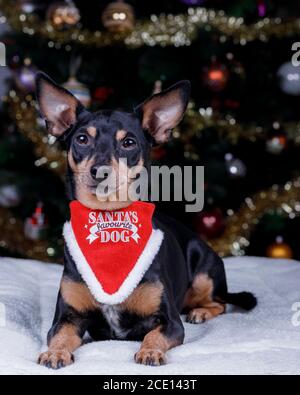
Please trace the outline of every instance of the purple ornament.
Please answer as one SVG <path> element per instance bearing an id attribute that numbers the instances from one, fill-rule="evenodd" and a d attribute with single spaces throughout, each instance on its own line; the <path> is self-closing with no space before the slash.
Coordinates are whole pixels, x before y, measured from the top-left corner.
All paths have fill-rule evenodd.
<path id="1" fill-rule="evenodd" d="M 265 4 L 264 0 L 259 0 L 258 3 L 257 7 L 258 9 L 258 13 L 259 17 L 265 17 L 267 10 L 266 4 Z"/>
<path id="2" fill-rule="evenodd" d="M 198 6 L 202 5 L 205 1 L 206 0 L 179 0 L 183 3 L 189 6 Z"/>
<path id="3" fill-rule="evenodd" d="M 24 66 L 19 70 L 16 73 L 15 82 L 18 88 L 23 91 L 28 92 L 33 92 L 35 89 L 35 81 L 36 69 L 35 67 L 30 65 L 31 66 Z"/>
<path id="4" fill-rule="evenodd" d="M 20 10 L 25 13 L 28 14 L 42 10 L 46 6 L 44 1 L 38 0 L 17 0 L 17 5 Z"/>

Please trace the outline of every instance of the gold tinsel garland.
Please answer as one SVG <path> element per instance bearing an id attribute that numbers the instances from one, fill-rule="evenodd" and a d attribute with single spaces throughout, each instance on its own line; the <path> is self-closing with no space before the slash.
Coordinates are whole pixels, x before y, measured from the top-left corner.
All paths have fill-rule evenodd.
<path id="1" fill-rule="evenodd" d="M 296 180 L 281 187 L 275 185 L 268 190 L 260 192 L 251 198 L 247 198 L 239 211 L 234 213 L 229 210 L 225 232 L 219 239 L 209 241 L 211 245 L 221 256 L 236 255 L 243 255 L 249 244 L 249 238 L 254 228 L 265 213 L 279 213 L 293 218 L 300 215 L 300 180 Z M 45 130 L 38 122 L 36 104 L 31 95 L 20 97 L 12 90 L 7 98 L 10 115 L 21 133 L 33 143 L 37 157 L 36 165 L 48 167 L 62 177 L 64 176 L 66 154 L 56 142 L 46 135 Z M 236 143 L 240 137 L 253 140 L 266 137 L 266 131 L 254 125 L 245 127 L 236 123 L 232 117 L 221 119 L 211 113 L 205 114 L 195 110 L 194 106 L 190 105 L 185 119 L 184 132 L 180 134 L 179 130 L 174 132 L 175 138 L 180 138 L 185 145 L 193 135 L 208 127 L 214 127 L 222 133 L 226 134 L 232 143 Z M 0 226 L 3 235 L 0 245 L 16 251 L 31 258 L 45 260 L 49 260 L 46 241 L 35 244 L 25 239 L 21 222 L 16 219 L 7 211 L 2 208 Z M 297 143 L 300 136 L 300 124 L 292 124 L 281 125 Z M 192 158 L 197 159 L 196 153 L 191 153 Z M 14 244 L 14 234 L 18 238 Z"/>
<path id="2" fill-rule="evenodd" d="M 13 89 L 5 99 L 9 105 L 9 112 L 13 121 L 17 126 L 19 131 L 34 144 L 34 148 L 37 159 L 36 166 L 45 166 L 62 176 L 64 175 L 66 166 L 66 153 L 52 136 L 48 136 L 43 125 L 45 121 L 38 122 L 36 103 L 32 96 L 28 95 L 24 97 L 19 96 Z M 188 109 L 183 123 L 180 129 L 174 130 L 174 137 L 181 140 L 185 148 L 186 153 L 192 160 L 199 160 L 198 154 L 191 143 L 191 139 L 195 136 L 200 136 L 202 131 L 207 128 L 212 127 L 227 138 L 231 144 L 237 144 L 240 138 L 253 142 L 266 139 L 269 129 L 264 128 L 255 124 L 244 125 L 238 123 L 230 114 L 223 118 L 218 114 L 202 109 L 204 111 L 197 111 L 192 102 Z M 286 133 L 288 139 L 292 141 L 297 145 L 300 144 L 300 122 L 290 122 L 280 124 L 281 129 Z"/>
<path id="3" fill-rule="evenodd" d="M 263 216 L 268 213 L 273 214 L 279 214 L 287 217 L 291 219 L 300 216 L 300 178 L 287 183 L 282 187 L 275 185 L 269 189 L 258 193 L 252 197 L 246 198 L 244 203 L 238 212 L 234 213 L 229 211 L 224 234 L 218 239 L 209 241 L 211 245 L 221 256 L 236 255 L 234 256 L 244 255 L 246 250 L 250 243 L 249 239 L 252 232 Z"/>
<path id="4" fill-rule="evenodd" d="M 295 180 L 287 183 L 282 187 L 275 185 L 271 188 L 246 199 L 240 210 L 234 213 L 229 210 L 224 234 L 219 238 L 214 240 L 210 240 L 209 243 L 216 252 L 222 257 L 230 256 L 232 255 L 237 256 L 244 255 L 246 250 L 250 243 L 249 239 L 252 232 L 255 227 L 266 213 L 274 214 L 275 213 L 286 216 L 292 219 L 296 217 L 300 216 L 300 179 Z M 2 236 L 0 238 L 0 247 L 20 254 L 26 257 L 43 261 L 53 261 L 53 255 L 54 249 L 48 245 L 47 241 L 38 241 L 34 242 L 25 238 L 24 234 L 22 221 L 18 219 L 7 209 L 0 208 L 0 227 Z M 62 244 L 62 239 L 57 242 Z"/>
<path id="5" fill-rule="evenodd" d="M 203 130 L 209 128 L 213 128 L 221 135 L 225 135 L 230 144 L 236 145 L 240 139 L 246 140 L 251 142 L 255 142 L 260 140 L 264 141 L 267 140 L 269 131 L 279 129 L 285 133 L 287 140 L 292 141 L 296 145 L 300 145 L 300 122 L 282 122 L 284 123 L 275 122 L 267 128 L 254 123 L 250 124 L 240 124 L 233 116 L 229 114 L 222 118 L 219 113 L 214 113 L 211 108 L 205 109 L 204 108 L 196 109 L 193 103 L 190 103 L 185 116 L 184 121 L 181 127 L 181 131 L 174 131 L 174 137 L 179 138 L 186 147 L 186 151 L 191 159 L 198 160 L 199 158 L 194 146 L 190 142 L 193 137 L 200 137 Z"/>
<path id="6" fill-rule="evenodd" d="M 15 91 L 11 91 L 8 97 L 4 98 L 9 103 L 9 115 L 22 135 L 34 144 L 34 151 L 37 158 L 36 166 L 45 166 L 57 173 L 62 177 L 64 176 L 66 165 L 66 152 L 60 147 L 55 138 L 53 138 L 45 133 L 45 128 L 38 123 L 36 103 L 31 95 L 22 98 L 17 95 Z M 41 123 L 45 123 L 41 118 Z"/>
<path id="7" fill-rule="evenodd" d="M 111 45 L 122 42 L 129 47 L 152 46 L 189 46 L 197 36 L 197 32 L 201 28 L 207 31 L 214 30 L 220 32 L 220 41 L 226 41 L 227 37 L 231 37 L 235 43 L 243 45 L 250 41 L 256 40 L 267 41 L 271 36 L 283 37 L 300 34 L 300 19 L 284 22 L 279 18 L 264 18 L 253 24 L 246 25 L 243 18 L 226 15 L 224 11 L 219 11 L 203 8 L 189 8 L 187 14 L 180 14 L 176 15 L 170 14 L 152 15 L 149 20 L 141 20 L 137 22 L 132 33 L 128 34 L 118 34 L 100 30 L 94 32 L 78 27 L 71 27 L 65 30 L 57 30 L 48 22 L 42 21 L 33 13 L 29 14 L 19 11 L 7 0 L 0 0 L 0 7 L 6 18 L 2 18 L 2 22 L 7 21 L 16 30 L 31 36 L 40 35 L 56 46 L 67 45 L 74 43 L 91 46 L 100 47 Z"/>

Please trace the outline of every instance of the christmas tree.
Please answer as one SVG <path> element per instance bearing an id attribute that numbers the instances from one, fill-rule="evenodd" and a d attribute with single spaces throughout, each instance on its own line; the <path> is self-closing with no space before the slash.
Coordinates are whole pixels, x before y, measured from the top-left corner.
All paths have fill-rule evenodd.
<path id="1" fill-rule="evenodd" d="M 215 0 L 107 1 L 58 1 L 17 0 L 12 8 L 12 1 L 0 0 L 2 32 L 1 42 L 5 44 L 8 69 L 2 79 L 3 94 L 1 111 L 0 162 L 0 254 L 52 261 L 60 261 L 62 254 L 61 228 L 68 215 L 68 204 L 65 193 L 65 153 L 63 145 L 47 134 L 43 120 L 38 115 L 34 94 L 36 70 L 42 70 L 75 94 L 91 110 L 118 108 L 130 110 L 150 95 L 182 79 L 189 79 L 192 83 L 192 99 L 182 124 L 173 133 L 172 142 L 153 149 L 152 158 L 155 164 L 205 166 L 205 207 L 201 213 L 185 213 L 183 204 L 177 202 L 158 204 L 160 209 L 184 222 L 204 238 L 222 255 L 252 255 L 300 259 L 299 229 L 300 225 L 300 125 L 299 118 L 300 68 L 297 55 L 300 26 L 300 5 L 293 1 L 258 0 L 228 1 Z"/>

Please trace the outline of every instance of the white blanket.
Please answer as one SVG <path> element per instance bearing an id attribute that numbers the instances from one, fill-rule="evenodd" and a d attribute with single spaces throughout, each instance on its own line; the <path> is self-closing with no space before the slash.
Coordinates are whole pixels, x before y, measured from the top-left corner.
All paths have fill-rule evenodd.
<path id="1" fill-rule="evenodd" d="M 75 364 L 58 371 L 53 371 L 37 365 L 36 361 L 39 354 L 45 347 L 46 334 L 52 322 L 62 267 L 33 261 L 0 258 L 0 374 L 183 374 L 300 374 L 300 316 L 294 309 L 300 311 L 300 262 L 272 260 L 263 258 L 231 258 L 225 260 L 229 286 L 231 292 L 246 290 L 254 292 L 258 298 L 258 306 L 250 314 L 234 308 L 229 308 L 227 313 L 201 325 L 185 324 L 186 338 L 184 344 L 168 352 L 168 364 L 160 367 L 151 367 L 134 364 L 133 357 L 139 346 L 139 342 L 111 341 L 88 343 L 75 352 Z"/>

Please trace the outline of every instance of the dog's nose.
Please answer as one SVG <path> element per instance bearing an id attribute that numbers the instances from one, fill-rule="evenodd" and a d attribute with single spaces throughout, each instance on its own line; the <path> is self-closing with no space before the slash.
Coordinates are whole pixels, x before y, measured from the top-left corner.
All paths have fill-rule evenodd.
<path id="1" fill-rule="evenodd" d="M 111 171 L 109 167 L 103 166 L 93 165 L 95 166 L 92 166 L 90 171 L 92 178 L 99 181 L 103 181 L 107 179 L 109 176 Z M 99 174 L 98 172 L 99 170 Z"/>

